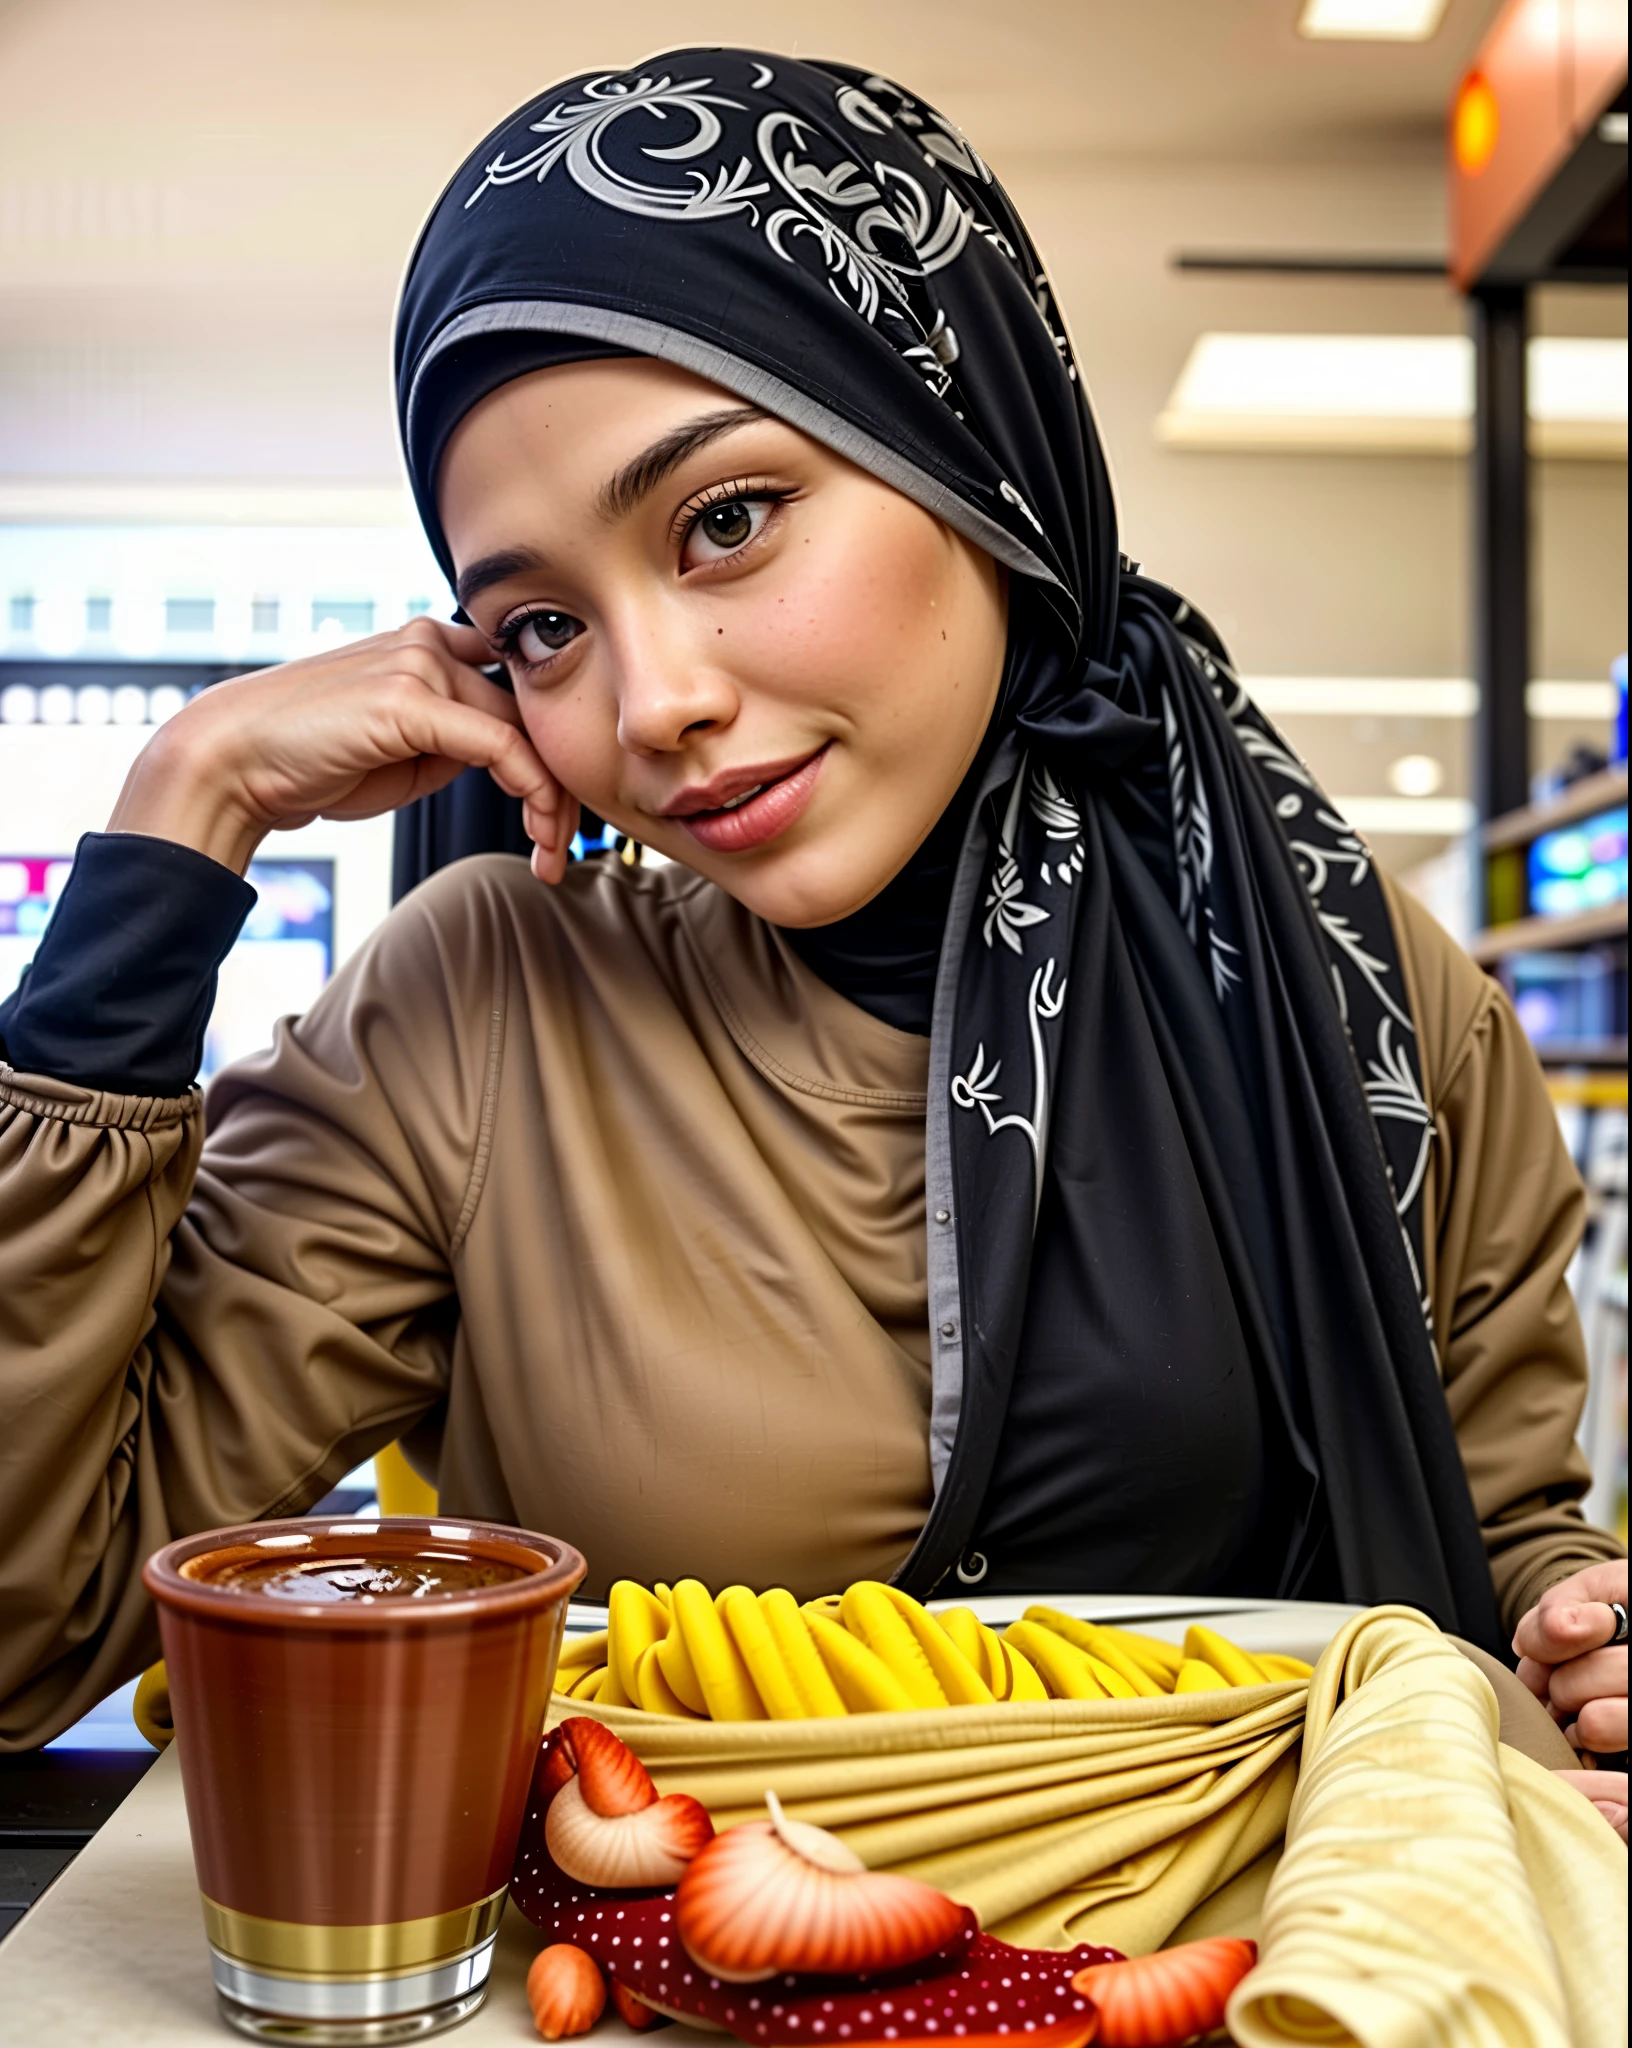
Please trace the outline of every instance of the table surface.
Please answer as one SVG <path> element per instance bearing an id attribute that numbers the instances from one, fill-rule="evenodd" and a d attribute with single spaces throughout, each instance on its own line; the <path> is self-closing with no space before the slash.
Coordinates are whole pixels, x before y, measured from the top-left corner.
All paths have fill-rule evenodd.
<path id="1" fill-rule="evenodd" d="M 0 1947 L 0 2042 L 7 2048 L 36 2048 L 51 2042 L 143 2048 L 219 2048 L 233 2036 L 219 2019 L 199 1905 L 177 1755 L 173 1748 L 162 1755 L 120 1808 Z M 473 2048 L 538 2041 L 524 1994 L 525 1971 L 542 1942 L 536 1930 L 511 1906 L 500 1929 L 488 2001 L 449 2038 Z M 678 2026 L 663 2032 L 664 2044 L 705 2048 L 710 2037 Z M 627 2043 L 634 2038 L 614 2019 L 596 2030 Z"/>
<path id="2" fill-rule="evenodd" d="M 232 2036 L 218 2017 L 194 1874 L 177 1753 L 164 1753 L 0 1946 L 0 2048 L 37 2048 L 56 2041 L 78 2048 L 220 2048 Z M 1174 1639 L 1182 1635 L 1186 1617 L 1205 1614 L 1245 1647 L 1281 1650 L 1312 1658 L 1354 1609 L 1299 1604 L 1049 1597 L 1051 1603 L 1078 1613 L 1121 1620 Z M 476 2015 L 446 2037 L 470 2048 L 537 2041 L 523 1990 L 526 1969 L 541 1943 L 536 1930 L 511 1906 L 500 1929 L 489 1998 Z M 662 2048 L 719 2048 L 720 2037 L 677 2026 L 661 2033 Z M 633 2038 L 620 2021 L 609 2017 L 591 2034 L 628 2044 Z M 968 1604 L 989 1608 L 997 1621 L 1011 1619 L 1023 1602 L 993 1599 Z"/>

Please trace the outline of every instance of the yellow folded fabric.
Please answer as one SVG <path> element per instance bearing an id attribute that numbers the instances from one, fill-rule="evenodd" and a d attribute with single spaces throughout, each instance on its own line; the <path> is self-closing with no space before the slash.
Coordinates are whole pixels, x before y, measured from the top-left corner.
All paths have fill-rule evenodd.
<path id="1" fill-rule="evenodd" d="M 1079 1941 L 1107 1942 L 1133 1954 L 1158 1949 L 1186 1916 L 1281 1839 L 1292 1798 L 1307 1684 L 1287 1682 L 1154 1698 L 1021 1702 L 793 1721 L 712 1722 L 681 1720 L 591 1701 L 552 1699 L 550 1723 L 584 1712 L 611 1727 L 650 1768 L 660 1790 L 698 1797 L 721 1828 L 764 1814 L 764 1792 L 775 1790 L 791 1816 L 834 1830 L 871 1866 L 918 1876 L 974 1908 L 989 1933 L 1029 1945 L 1064 1949 Z"/>
<path id="2" fill-rule="evenodd" d="M 1313 2042 L 1379 2048 L 1622 2048 L 1626 2038 L 1627 1854 L 1589 1805 L 1530 1760 L 1499 1745 L 1497 1704 L 1488 1682 L 1423 1616 L 1404 1608 L 1380 1608 L 1347 1624 L 1333 1640 L 1310 1681 L 1302 1770 L 1287 1825 L 1285 1850 L 1264 1897 L 1260 1962 L 1230 2002 L 1229 2033 L 1244 2048 Z"/>

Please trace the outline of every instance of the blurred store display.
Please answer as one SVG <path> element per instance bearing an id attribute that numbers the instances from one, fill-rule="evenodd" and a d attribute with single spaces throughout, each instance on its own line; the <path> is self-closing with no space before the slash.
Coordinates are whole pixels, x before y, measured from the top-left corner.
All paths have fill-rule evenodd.
<path id="1" fill-rule="evenodd" d="M 275 1019 L 303 1013 L 322 991 L 333 969 L 334 861 L 273 858 L 250 863 L 247 879 L 260 894 L 240 937 L 219 972 L 216 1000 L 207 1029 L 201 1079 L 207 1079 L 223 1066 L 268 1044 Z"/>
<path id="2" fill-rule="evenodd" d="M 1587 1519 L 1626 1538 L 1628 1525 L 1627 1383 L 1628 1222 L 1626 1086 L 1624 1071 L 1620 1076 L 1554 1074 L 1552 1084 L 1564 1134 L 1588 1191 L 1589 1215 L 1585 1236 L 1568 1277 L 1581 1316 L 1588 1354 L 1589 1384 L 1579 1435 L 1595 1479 L 1584 1506 Z"/>
<path id="3" fill-rule="evenodd" d="M 417 526 L 127 525 L 6 525 L 0 576 L 0 657 L 111 662 L 161 660 L 257 667 L 323 650 L 429 612 L 450 616 L 454 602 Z M 106 716 L 133 720 L 131 699 L 117 715 L 110 701 Z"/>

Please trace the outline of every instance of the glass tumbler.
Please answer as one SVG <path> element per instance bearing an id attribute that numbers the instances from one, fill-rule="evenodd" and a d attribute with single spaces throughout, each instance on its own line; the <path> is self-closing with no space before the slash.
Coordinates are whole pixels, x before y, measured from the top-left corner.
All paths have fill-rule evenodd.
<path id="1" fill-rule="evenodd" d="M 221 2012 L 231 2026 L 258 2039 L 340 2044 L 408 2042 L 457 2023 L 483 2001 L 570 1596 L 586 1569 L 581 1555 L 554 1538 L 490 1524 L 415 1518 L 346 1521 L 309 1518 L 205 1532 L 168 1545 L 147 1561 L 143 1578 L 158 1607 L 196 1869 Z M 305 1598 L 301 1572 L 343 1573 L 354 1567 L 363 1576 L 344 1585 L 410 1581 L 431 1587 L 414 1596 Z M 257 1589 L 282 1562 L 294 1567 L 276 1592 Z"/>

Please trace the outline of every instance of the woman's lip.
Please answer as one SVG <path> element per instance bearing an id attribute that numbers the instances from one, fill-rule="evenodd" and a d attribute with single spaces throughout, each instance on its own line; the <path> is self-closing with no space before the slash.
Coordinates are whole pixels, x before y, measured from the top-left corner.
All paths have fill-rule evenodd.
<path id="1" fill-rule="evenodd" d="M 807 807 L 828 750 L 825 745 L 801 765 L 733 809 L 701 812 L 671 820 L 682 825 L 701 845 L 714 852 L 736 853 L 763 845 L 789 828 Z"/>

